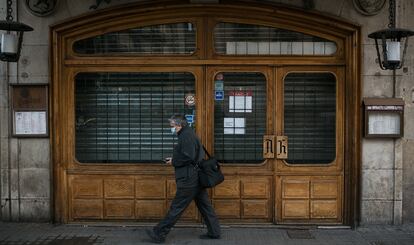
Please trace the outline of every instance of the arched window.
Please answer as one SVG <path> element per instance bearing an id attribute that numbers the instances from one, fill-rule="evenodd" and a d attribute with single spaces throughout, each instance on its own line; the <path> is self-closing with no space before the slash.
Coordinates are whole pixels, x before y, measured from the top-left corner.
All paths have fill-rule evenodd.
<path id="1" fill-rule="evenodd" d="M 223 23 L 218 23 L 214 29 L 215 49 L 218 54 L 227 55 L 321 55 L 326 56 L 333 55 L 336 51 L 337 48 L 334 42 L 318 37 L 312 36 L 297 32 L 271 27 L 248 24 L 234 23 Z"/>
<path id="2" fill-rule="evenodd" d="M 196 28 L 194 24 L 186 22 L 184 23 L 162 24 L 129 29 L 121 31 L 113 32 L 81 40 L 75 42 L 73 46 L 75 52 L 81 54 L 85 54 L 89 55 L 94 54 L 115 54 L 156 55 L 179 54 L 190 55 L 196 50 Z"/>

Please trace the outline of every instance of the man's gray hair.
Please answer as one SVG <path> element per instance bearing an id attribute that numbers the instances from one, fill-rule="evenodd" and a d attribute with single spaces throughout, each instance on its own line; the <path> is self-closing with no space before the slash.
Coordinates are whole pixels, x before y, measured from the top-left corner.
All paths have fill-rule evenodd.
<path id="1" fill-rule="evenodd" d="M 175 114 L 173 115 L 169 118 L 169 122 L 171 122 L 178 126 L 184 127 L 188 125 L 188 123 L 186 119 L 183 115 Z"/>

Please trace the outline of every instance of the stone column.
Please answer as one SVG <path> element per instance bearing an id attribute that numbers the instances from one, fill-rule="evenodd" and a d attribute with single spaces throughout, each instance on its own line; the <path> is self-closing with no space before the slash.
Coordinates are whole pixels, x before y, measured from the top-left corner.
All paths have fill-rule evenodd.
<path id="1" fill-rule="evenodd" d="M 401 175 L 398 179 L 401 183 L 401 211 L 402 209 L 401 219 L 402 223 L 414 223 L 414 140 L 414 67 L 414 36 L 410 37 L 410 38 L 404 66 L 399 73 L 401 76 L 401 80 L 397 92 L 398 96 L 404 99 L 405 103 L 405 120 L 404 137 L 401 141 L 399 148 L 400 162 L 398 166 L 401 166 Z M 414 15 L 414 2 L 407 0 L 397 0 L 397 27 L 414 30 L 414 23 L 412 18 Z"/>
<path id="2" fill-rule="evenodd" d="M 9 83 L 14 83 L 17 81 L 17 77 L 11 75 L 12 72 L 16 73 L 17 67 L 16 63 L 1 62 L 0 67 L 1 67 L 0 74 L 1 78 L 0 93 L 0 117 L 1 115 L 0 124 L 0 155 L 1 187 L 0 191 L 1 217 L 2 220 L 17 220 L 19 211 L 18 198 L 18 176 L 17 165 L 12 163 L 12 156 L 10 153 L 11 149 L 16 145 L 17 141 L 10 139 L 10 118 L 9 87 Z M 12 13 L 14 20 L 17 20 L 17 7 L 16 2 L 13 2 L 12 7 L 13 11 Z M 3 2 L 1 19 L 5 19 L 7 15 L 6 8 L 7 7 L 5 2 Z"/>

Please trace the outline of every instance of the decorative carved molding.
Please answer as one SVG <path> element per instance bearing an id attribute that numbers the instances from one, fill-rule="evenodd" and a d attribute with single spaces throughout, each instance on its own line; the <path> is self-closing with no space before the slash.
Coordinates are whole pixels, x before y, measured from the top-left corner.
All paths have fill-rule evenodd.
<path id="1" fill-rule="evenodd" d="M 42 17 L 47 16 L 53 13 L 56 9 L 58 5 L 59 1 L 60 0 L 25 0 L 25 4 L 30 13 L 31 13 L 36 16 Z"/>
<path id="2" fill-rule="evenodd" d="M 368 16 L 375 15 L 381 11 L 385 4 L 386 0 L 353 0 L 353 3 L 356 10 L 360 13 Z"/>

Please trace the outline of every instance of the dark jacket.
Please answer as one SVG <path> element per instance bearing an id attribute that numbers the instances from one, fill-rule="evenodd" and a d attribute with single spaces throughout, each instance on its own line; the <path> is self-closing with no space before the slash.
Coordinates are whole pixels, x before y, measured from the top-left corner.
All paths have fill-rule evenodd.
<path id="1" fill-rule="evenodd" d="M 178 144 L 174 147 L 172 164 L 175 168 L 175 174 L 176 180 L 182 179 L 186 179 L 190 177 L 194 174 L 194 165 L 199 162 L 204 158 L 204 151 L 200 141 L 195 134 L 192 128 L 187 127 L 183 127 L 178 133 Z"/>

